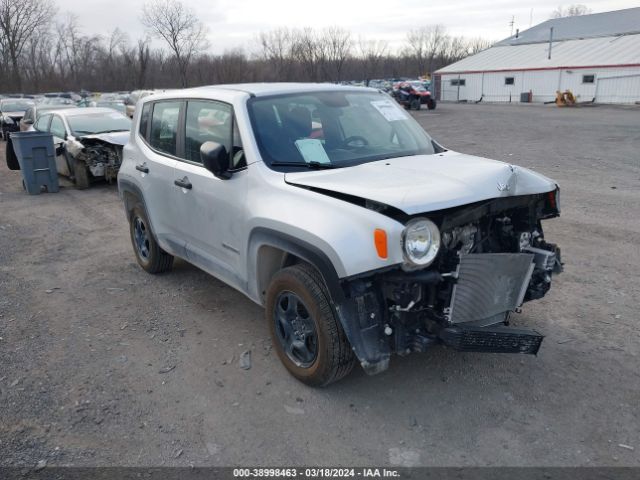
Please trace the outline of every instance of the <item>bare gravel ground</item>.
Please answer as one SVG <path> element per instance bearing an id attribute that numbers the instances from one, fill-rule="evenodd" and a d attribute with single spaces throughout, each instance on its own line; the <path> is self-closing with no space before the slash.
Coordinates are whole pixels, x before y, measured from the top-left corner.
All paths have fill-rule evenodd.
<path id="1" fill-rule="evenodd" d="M 60 193 L 28 196 L 21 189 L 19 172 L 9 172 L 4 164 L 4 145 L 0 150 L 0 465 L 33 466 L 44 460 L 49 465 L 432 465 L 443 466 L 484 465 L 605 466 L 640 465 L 640 336 L 637 301 L 640 295 L 640 109 L 607 107 L 566 109 L 538 106 L 442 105 L 434 112 L 419 111 L 415 116 L 439 142 L 455 150 L 492 157 L 531 168 L 558 180 L 562 188 L 562 218 L 546 222 L 546 237 L 562 246 L 566 269 L 545 299 L 528 304 L 514 323 L 536 328 L 547 336 L 538 357 L 459 353 L 438 347 L 425 354 L 393 359 L 390 370 L 371 378 L 358 369 L 342 382 L 321 391 L 307 388 L 290 377 L 273 354 L 262 310 L 240 294 L 184 262 L 177 262 L 172 274 L 149 276 L 136 265 L 129 241 L 127 224 L 114 185 L 97 185 L 84 192 L 67 185 Z M 240 354 L 251 349 L 252 367 L 246 371 L 239 367 Z"/>

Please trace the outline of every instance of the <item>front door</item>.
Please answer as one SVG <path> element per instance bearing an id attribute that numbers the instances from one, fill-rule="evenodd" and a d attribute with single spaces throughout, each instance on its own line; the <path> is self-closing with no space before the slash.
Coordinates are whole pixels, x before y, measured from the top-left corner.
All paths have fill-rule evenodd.
<path id="1" fill-rule="evenodd" d="M 247 184 L 247 173 L 240 137 L 233 125 L 234 119 L 231 105 L 214 101 L 191 100 L 186 104 L 184 139 L 184 160 L 176 162 L 174 178 L 174 198 L 180 214 L 179 221 L 180 229 L 185 235 L 188 260 L 228 283 L 241 287 L 245 280 L 239 273 L 246 242 L 243 238 Z M 223 145 L 229 153 L 233 175 L 228 179 L 217 178 L 203 166 L 200 156 L 200 146 L 209 140 Z"/>
<path id="2" fill-rule="evenodd" d="M 67 137 L 67 133 L 65 125 L 62 119 L 59 115 L 52 115 L 49 130 L 53 137 L 53 142 L 56 149 L 56 165 L 58 173 L 68 177 L 72 176 L 71 168 L 74 168 L 69 165 L 68 159 L 64 149 L 60 148 L 65 142 Z"/>

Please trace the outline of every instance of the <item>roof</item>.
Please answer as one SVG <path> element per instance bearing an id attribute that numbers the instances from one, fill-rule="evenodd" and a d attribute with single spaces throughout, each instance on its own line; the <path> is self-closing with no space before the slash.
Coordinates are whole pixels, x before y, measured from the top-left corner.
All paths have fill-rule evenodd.
<path id="1" fill-rule="evenodd" d="M 553 43 L 551 59 L 548 58 L 549 50 L 549 43 L 539 43 L 514 46 L 495 46 L 440 69 L 435 73 L 463 73 L 514 70 L 540 70 L 544 69 L 629 66 L 640 66 L 640 34 L 617 37 L 608 37 L 579 40 L 570 40 Z"/>
<path id="2" fill-rule="evenodd" d="M 553 27 L 553 40 L 566 40 L 623 35 L 640 33 L 640 7 L 608 12 L 552 19 L 546 21 L 520 33 L 517 38 L 513 36 L 499 42 L 495 46 L 510 45 L 519 45 L 540 42 L 548 42 L 551 28 Z"/>
<path id="3" fill-rule="evenodd" d="M 339 85 L 327 83 L 291 83 L 282 82 L 278 83 L 252 83 L 215 85 L 199 87 L 186 90 L 184 92 L 203 92 L 220 89 L 244 92 L 253 95 L 258 96 L 316 91 L 338 91 L 353 90 L 362 91 L 364 87 L 358 87 Z"/>

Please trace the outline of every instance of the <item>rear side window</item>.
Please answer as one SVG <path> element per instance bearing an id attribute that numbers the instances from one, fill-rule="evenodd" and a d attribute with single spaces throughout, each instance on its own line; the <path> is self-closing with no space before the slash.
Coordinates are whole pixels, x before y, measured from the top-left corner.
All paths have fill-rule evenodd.
<path id="1" fill-rule="evenodd" d="M 177 140 L 177 134 L 181 102 L 173 101 L 157 102 L 154 104 L 151 123 L 151 129 L 149 141 L 151 146 L 161 152 L 176 156 Z"/>
<path id="2" fill-rule="evenodd" d="M 140 119 L 139 132 L 142 137 L 146 140 L 148 140 L 148 128 L 149 120 L 152 104 L 147 102 L 143 107 Z"/>
<path id="3" fill-rule="evenodd" d="M 185 158 L 190 161 L 201 163 L 200 152 L 200 147 L 204 142 L 211 141 L 218 143 L 224 146 L 229 153 L 232 141 L 232 113 L 231 106 L 226 104 L 210 101 L 189 101 L 187 105 L 185 128 Z"/>
<path id="4" fill-rule="evenodd" d="M 35 124 L 34 127 L 37 131 L 44 132 L 46 132 L 48 129 L 49 122 L 51 118 L 51 115 L 41 115 Z"/>

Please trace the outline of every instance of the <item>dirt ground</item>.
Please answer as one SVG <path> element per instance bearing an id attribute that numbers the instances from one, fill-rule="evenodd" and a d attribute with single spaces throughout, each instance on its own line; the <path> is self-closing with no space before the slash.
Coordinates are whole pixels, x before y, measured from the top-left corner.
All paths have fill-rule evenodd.
<path id="1" fill-rule="evenodd" d="M 499 159 L 531 168 L 558 180 L 562 189 L 562 217 L 545 223 L 546 238 L 561 245 L 566 269 L 545 299 L 527 304 L 514 323 L 532 327 L 547 335 L 538 357 L 461 353 L 437 347 L 425 354 L 393 359 L 389 371 L 370 378 L 359 369 L 339 383 L 320 391 L 303 386 L 287 374 L 272 350 L 262 310 L 247 298 L 186 263 L 178 260 L 172 273 L 151 277 L 136 265 L 129 240 L 128 227 L 115 186 L 103 184 L 81 192 L 67 184 L 58 194 L 26 195 L 21 188 L 20 173 L 6 170 L 3 144 L 0 150 L 0 465 L 32 466 L 44 460 L 50 465 L 177 465 L 396 465 L 463 466 L 467 465 L 640 466 L 640 335 L 637 304 L 640 287 L 640 108 L 605 107 L 562 109 L 551 106 L 441 105 L 434 112 L 420 111 L 415 116 L 440 143 L 452 149 Z M 239 368 L 239 356 L 250 349 L 252 365 L 248 371 Z"/>

